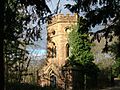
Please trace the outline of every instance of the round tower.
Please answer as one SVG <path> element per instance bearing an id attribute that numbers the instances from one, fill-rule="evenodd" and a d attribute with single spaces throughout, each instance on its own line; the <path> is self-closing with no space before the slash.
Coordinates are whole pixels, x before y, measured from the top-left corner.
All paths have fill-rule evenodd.
<path id="1" fill-rule="evenodd" d="M 47 58 L 50 63 L 53 63 L 57 65 L 57 66 L 61 66 L 65 64 L 65 61 L 69 55 L 69 51 L 68 38 L 68 34 L 69 30 L 68 28 L 72 25 L 76 24 L 77 22 L 77 16 L 75 13 L 73 16 L 68 14 L 67 15 L 59 14 L 53 17 L 52 18 L 52 19 L 48 21 L 47 32 Z"/>

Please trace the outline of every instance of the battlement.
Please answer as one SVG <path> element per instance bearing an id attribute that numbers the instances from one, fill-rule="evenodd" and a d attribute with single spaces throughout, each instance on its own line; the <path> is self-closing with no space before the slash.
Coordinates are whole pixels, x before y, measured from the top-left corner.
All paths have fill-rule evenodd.
<path id="1" fill-rule="evenodd" d="M 51 20 L 48 21 L 48 26 L 51 25 L 56 24 L 54 23 L 67 22 L 75 22 L 73 23 L 77 22 L 77 14 L 75 13 L 74 15 L 66 14 L 67 15 L 61 14 L 60 14 L 53 16 Z"/>

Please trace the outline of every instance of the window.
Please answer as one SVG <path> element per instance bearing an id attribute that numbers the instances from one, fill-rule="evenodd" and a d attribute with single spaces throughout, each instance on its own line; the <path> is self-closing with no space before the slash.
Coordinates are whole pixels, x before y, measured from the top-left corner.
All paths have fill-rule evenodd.
<path id="1" fill-rule="evenodd" d="M 54 31 L 56 30 L 52 31 L 52 33 L 54 36 L 56 32 Z"/>
<path id="2" fill-rule="evenodd" d="M 69 57 L 69 44 L 67 42 L 66 47 L 66 57 Z"/>
<path id="3" fill-rule="evenodd" d="M 56 45 L 54 48 L 54 57 L 56 57 Z"/>
<path id="4" fill-rule="evenodd" d="M 52 58 L 55 58 L 56 56 L 56 47 L 54 42 L 51 43 L 53 43 L 52 50 Z"/>
<path id="5" fill-rule="evenodd" d="M 65 30 L 67 33 L 70 33 L 70 28 L 68 27 L 66 27 Z"/>
<path id="6" fill-rule="evenodd" d="M 56 78 L 53 74 L 51 77 L 50 75 L 50 86 L 52 87 L 56 87 Z"/>

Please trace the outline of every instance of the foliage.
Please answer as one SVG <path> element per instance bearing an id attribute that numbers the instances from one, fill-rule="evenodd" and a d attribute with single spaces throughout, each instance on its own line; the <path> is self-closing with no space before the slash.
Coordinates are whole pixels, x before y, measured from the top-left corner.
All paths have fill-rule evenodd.
<path id="1" fill-rule="evenodd" d="M 116 77 L 117 76 L 120 74 L 120 41 L 118 40 L 119 41 L 115 42 L 111 45 L 110 46 L 110 51 L 112 52 L 115 59 L 115 63 L 113 67 L 113 73 Z"/>
<path id="2" fill-rule="evenodd" d="M 84 64 L 92 62 L 94 59 L 92 53 L 90 51 L 91 47 L 90 49 L 91 43 L 89 42 L 88 35 L 88 34 L 83 32 L 86 31 L 82 28 L 85 27 L 81 25 L 80 27 L 76 26 L 72 27 L 73 30 L 69 33 L 69 38 L 70 50 L 72 54 L 70 57 L 70 58 L 73 57 L 72 59 L 76 60 L 77 62 L 84 65 Z M 79 33 L 78 31 L 78 27 L 80 31 Z"/>
<path id="3" fill-rule="evenodd" d="M 114 35 L 116 36 L 120 36 L 120 30 L 119 32 L 120 24 L 120 11 L 119 13 L 120 7 L 120 1 L 118 0 L 75 0 L 76 3 L 74 5 L 66 4 L 66 8 L 67 8 L 72 12 L 81 13 L 79 12 L 84 12 L 85 16 L 86 20 L 87 18 L 88 23 L 88 27 L 95 27 L 97 25 L 101 25 L 106 26 L 102 29 L 100 30 L 96 30 L 98 31 L 94 33 L 94 39 L 97 39 L 99 42 L 99 37 L 102 37 L 98 34 L 100 33 L 104 33 L 103 34 L 106 40 L 106 44 L 104 50 L 106 53 L 108 49 L 108 38 L 111 41 Z M 115 32 L 114 33 L 114 34 L 111 33 Z"/>
<path id="4" fill-rule="evenodd" d="M 101 83 L 102 87 L 101 85 L 102 88 L 104 85 L 109 85 L 109 84 L 114 82 L 112 80 L 115 76 L 114 70 L 115 70 L 113 67 L 115 63 L 116 62 L 112 59 L 114 58 L 105 58 L 101 60 L 100 60 L 95 64 L 99 67 L 100 71 L 98 79 L 100 80 L 104 80 L 103 79 L 105 80 L 100 82 L 105 84 L 102 85 Z M 100 84 L 99 83 L 99 85 L 100 85 Z"/>
<path id="5" fill-rule="evenodd" d="M 112 72 L 115 77 L 119 77 L 120 75 L 120 58 L 118 58 L 117 60 L 116 58 L 116 63 L 114 64 L 112 68 L 113 70 L 113 72 Z"/>
<path id="6" fill-rule="evenodd" d="M 88 30 L 90 29 L 86 28 L 86 25 L 88 25 L 84 22 L 82 21 L 86 21 L 85 19 L 81 18 L 80 19 L 80 23 L 78 25 L 71 27 L 71 31 L 72 30 L 69 34 L 69 41 L 68 39 L 70 46 L 70 48 L 71 56 L 69 56 L 69 60 L 73 67 L 76 67 L 81 66 L 80 71 L 81 74 L 78 76 L 80 77 L 82 75 L 85 77 L 81 78 L 78 79 L 80 79 L 80 82 L 84 85 L 84 89 L 85 87 L 89 88 L 92 88 L 96 86 L 96 83 L 99 70 L 97 66 L 93 63 L 94 58 L 92 52 L 90 51 L 91 49 L 92 44 L 91 43 L 88 38 L 89 38 L 88 34 Z M 91 82 L 92 80 L 92 84 Z"/>
<path id="7" fill-rule="evenodd" d="M 113 59 L 107 58 L 106 59 L 100 60 L 97 62 L 96 63 L 98 66 L 100 70 L 108 69 L 109 70 L 112 68 L 115 63 L 115 61 Z"/>
<path id="8" fill-rule="evenodd" d="M 114 53 L 116 61 L 116 62 L 114 69 L 115 67 L 117 68 L 113 71 L 117 71 L 117 74 L 120 69 L 119 65 L 120 61 L 119 57 L 120 57 L 119 51 L 120 45 L 117 43 L 113 45 L 112 44 L 113 49 L 110 49 L 108 43 L 109 42 L 111 42 L 113 40 L 114 36 L 118 36 L 116 37 L 120 38 L 120 29 L 119 31 L 120 25 L 120 0 L 74 0 L 76 3 L 74 5 L 68 4 L 65 5 L 70 11 L 74 13 L 74 12 L 80 14 L 82 11 L 84 14 L 84 16 L 87 20 L 87 24 L 88 26 L 86 27 L 93 27 L 93 28 L 97 25 L 101 25 L 104 27 L 100 29 L 102 30 L 97 30 L 97 31 L 92 33 L 94 36 L 92 40 L 93 42 L 96 38 L 97 39 L 99 43 L 101 39 L 101 37 L 105 37 L 106 41 L 105 45 L 103 49 L 103 52 L 108 52 L 110 50 Z M 118 42 L 120 42 L 120 39 L 118 39 Z M 101 33 L 103 34 L 100 34 Z"/>
<path id="9" fill-rule="evenodd" d="M 3 3 L 5 7 L 3 9 L 3 17 L 2 17 L 4 22 L 3 23 L 3 28 L 1 28 L 3 31 L 4 36 L 3 41 L 3 49 L 5 68 L 5 78 L 6 82 L 20 82 L 22 79 L 22 74 L 23 76 L 25 72 L 26 73 L 30 60 L 30 58 L 28 58 L 28 53 L 26 50 L 26 45 L 28 45 L 34 43 L 34 41 L 38 40 L 39 37 L 40 39 L 41 22 L 45 20 L 44 16 L 50 11 L 45 2 L 45 0 L 7 0 Z M 33 24 L 36 24 L 34 27 Z"/>

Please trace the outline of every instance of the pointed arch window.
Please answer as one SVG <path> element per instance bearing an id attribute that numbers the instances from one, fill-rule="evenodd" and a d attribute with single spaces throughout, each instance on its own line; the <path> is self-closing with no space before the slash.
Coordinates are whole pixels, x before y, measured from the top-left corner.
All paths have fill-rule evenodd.
<path id="1" fill-rule="evenodd" d="M 66 47 L 66 57 L 69 57 L 70 52 L 69 48 L 69 44 L 67 42 Z"/>
<path id="2" fill-rule="evenodd" d="M 56 47 L 54 42 L 51 43 L 53 43 L 52 50 L 52 58 L 55 58 L 56 56 Z"/>
<path id="3" fill-rule="evenodd" d="M 56 78 L 53 74 L 51 77 L 50 75 L 50 86 L 52 87 L 56 87 Z"/>

